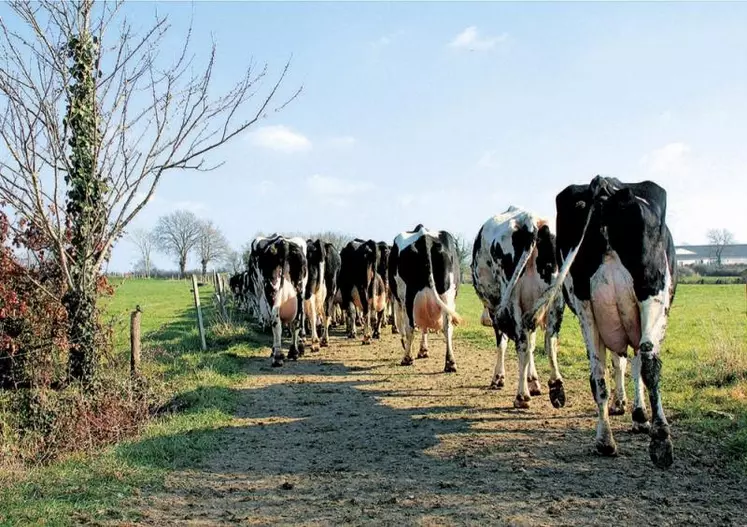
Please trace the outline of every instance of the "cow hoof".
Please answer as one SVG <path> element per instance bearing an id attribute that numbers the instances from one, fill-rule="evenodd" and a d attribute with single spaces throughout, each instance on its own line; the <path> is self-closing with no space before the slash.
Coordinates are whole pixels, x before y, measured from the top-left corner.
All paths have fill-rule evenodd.
<path id="1" fill-rule="evenodd" d="M 528 389 L 529 387 L 530 396 L 537 396 L 541 395 L 541 389 L 540 384 L 538 379 L 527 379 Z"/>
<path id="2" fill-rule="evenodd" d="M 622 400 L 622 401 L 615 399 L 609 409 L 609 415 L 615 416 L 624 415 L 626 408 L 626 401 Z"/>
<path id="3" fill-rule="evenodd" d="M 604 456 L 611 457 L 617 456 L 617 450 L 616 443 L 611 438 L 609 442 L 601 441 L 596 441 L 596 448 L 599 453 Z"/>
<path id="4" fill-rule="evenodd" d="M 651 429 L 650 424 L 648 421 L 643 422 L 639 422 L 633 421 L 632 425 L 631 432 L 635 434 L 649 434 Z"/>
<path id="5" fill-rule="evenodd" d="M 646 415 L 645 411 L 642 407 L 638 407 L 633 409 L 632 416 L 633 423 L 632 424 L 632 433 L 650 433 L 651 426 Z"/>
<path id="6" fill-rule="evenodd" d="M 445 365 L 444 372 L 447 373 L 454 373 L 457 371 L 455 363 L 450 361 L 447 361 Z"/>
<path id="7" fill-rule="evenodd" d="M 373 339 L 380 340 L 381 338 L 381 336 L 379 332 L 374 332 L 372 336 Z"/>
<path id="8" fill-rule="evenodd" d="M 320 347 L 329 347 L 329 341 L 325 338 L 320 341 Z"/>
<path id="9" fill-rule="evenodd" d="M 502 389 L 505 385 L 505 377 L 506 376 L 498 374 L 500 375 L 495 375 L 491 382 L 489 389 L 494 390 L 498 390 Z"/>
<path id="10" fill-rule="evenodd" d="M 356 339 L 356 335 L 351 333 L 349 333 L 346 335 L 347 339 Z"/>
<path id="11" fill-rule="evenodd" d="M 311 348 L 311 352 L 314 353 L 318 353 L 320 350 L 320 343 L 312 343 Z"/>
<path id="12" fill-rule="evenodd" d="M 523 395 L 518 394 L 514 400 L 513 404 L 514 408 L 523 409 L 527 409 L 531 406 L 529 404 L 530 398 L 529 396 Z"/>
<path id="13" fill-rule="evenodd" d="M 559 379 L 554 381 L 548 381 L 549 393 L 550 401 L 553 407 L 557 409 L 565 406 L 566 400 L 564 389 L 563 381 Z"/>
<path id="14" fill-rule="evenodd" d="M 429 357 L 428 350 L 426 349 L 423 349 L 419 350 L 417 357 L 419 359 L 425 359 Z"/>
<path id="15" fill-rule="evenodd" d="M 297 361 L 299 356 L 298 353 L 293 350 L 290 350 L 287 356 L 288 360 L 295 361 Z"/>
<path id="16" fill-rule="evenodd" d="M 399 333 L 398 329 L 394 326 L 392 326 L 392 334 L 399 334 Z"/>
<path id="17" fill-rule="evenodd" d="M 298 346 L 298 356 L 300 357 L 304 355 L 305 351 L 305 347 L 303 343 L 304 342 L 300 342 Z"/>
<path id="18" fill-rule="evenodd" d="M 403 358 L 401 362 L 400 363 L 401 366 L 410 366 L 413 364 L 413 360 L 410 356 Z"/>
<path id="19" fill-rule="evenodd" d="M 284 355 L 280 354 L 278 355 L 273 355 L 272 367 L 282 367 L 284 364 L 284 359 L 285 359 Z"/>
<path id="20" fill-rule="evenodd" d="M 673 463 L 673 444 L 669 436 L 663 438 L 659 437 L 652 437 L 649 447 L 650 458 L 655 465 L 660 468 L 669 468 Z"/>

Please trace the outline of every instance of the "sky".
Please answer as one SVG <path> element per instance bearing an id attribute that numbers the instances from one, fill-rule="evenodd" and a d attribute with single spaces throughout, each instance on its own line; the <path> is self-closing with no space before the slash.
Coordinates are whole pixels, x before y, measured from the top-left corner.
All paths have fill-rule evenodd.
<path id="1" fill-rule="evenodd" d="M 291 55 L 292 65 L 279 100 L 303 86 L 302 94 L 282 111 L 272 114 L 209 158 L 224 165 L 211 173 L 171 171 L 131 228 L 151 228 L 160 216 L 181 207 L 217 223 L 237 250 L 258 232 L 336 230 L 360 237 L 388 241 L 419 223 L 465 236 L 470 242 L 486 219 L 514 204 L 554 220 L 554 196 L 569 184 L 587 183 L 598 173 L 628 181 L 653 180 L 668 190 L 668 223 L 677 244 L 705 243 L 709 228 L 729 228 L 739 242 L 747 243 L 747 3 L 491 3 L 141 2 L 124 4 L 132 21 L 145 27 L 156 11 L 168 15 L 173 28 L 161 51 L 166 58 L 182 50 L 180 38 L 194 19 L 194 52 L 204 60 L 212 38 L 217 46 L 216 89 L 226 89 L 249 61 L 268 62 L 272 79 Z M 115 246 L 108 271 L 128 271 L 139 258 L 133 245 L 125 238 Z M 170 258 L 159 254 L 154 261 L 159 268 L 175 268 Z"/>

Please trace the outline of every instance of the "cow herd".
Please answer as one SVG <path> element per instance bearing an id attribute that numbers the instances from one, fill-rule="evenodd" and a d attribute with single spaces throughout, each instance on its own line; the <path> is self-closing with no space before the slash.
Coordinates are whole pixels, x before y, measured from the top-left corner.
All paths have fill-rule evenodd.
<path id="1" fill-rule="evenodd" d="M 605 456 L 617 454 L 608 416 L 624 414 L 628 403 L 624 381 L 629 347 L 633 350 L 632 369 L 635 391 L 632 413 L 633 431 L 650 433 L 650 457 L 657 466 L 668 467 L 673 463 L 673 448 L 660 394 L 660 352 L 676 284 L 676 266 L 673 240 L 666 224 L 666 191 L 651 181 L 626 184 L 616 179 L 598 176 L 587 185 L 570 185 L 556 196 L 556 230 L 543 218 L 514 206 L 488 220 L 480 228 L 473 245 L 471 271 L 473 285 L 484 306 L 482 322 L 494 329 L 497 351 L 496 364 L 490 387 L 498 390 L 505 385 L 505 352 L 510 339 L 518 354 L 518 381 L 514 407 L 525 408 L 542 389 L 534 358 L 537 329 L 544 329 L 544 348 L 550 360 L 549 397 L 555 409 L 565 405 L 564 381 L 558 366 L 558 336 L 566 304 L 578 319 L 590 362 L 590 387 L 598 409 L 596 449 Z M 404 354 L 400 365 L 411 365 L 415 328 L 422 332 L 417 358 L 428 357 L 427 335 L 431 331 L 443 332 L 446 343 L 445 372 L 456 372 L 453 344 L 454 327 L 462 321 L 455 304 L 462 276 L 455 238 L 447 231 L 431 231 L 420 225 L 395 237 L 392 244 L 355 238 L 339 251 L 330 243 L 276 235 L 253 239 L 246 271 L 231 278 L 231 288 L 240 304 L 263 326 L 273 328 L 272 366 L 283 366 L 285 358 L 281 345 L 284 325 L 289 328 L 291 341 L 286 359 L 294 360 L 303 354 L 308 335 L 312 352 L 329 344 L 329 325 L 345 323 L 348 338 L 357 338 L 360 325 L 363 345 L 379 338 L 383 327 L 391 323 L 393 333 L 400 333 Z M 611 403 L 607 380 L 607 349 L 611 354 L 614 376 L 614 391 Z M 653 418 L 648 420 L 643 386 L 647 389 Z"/>

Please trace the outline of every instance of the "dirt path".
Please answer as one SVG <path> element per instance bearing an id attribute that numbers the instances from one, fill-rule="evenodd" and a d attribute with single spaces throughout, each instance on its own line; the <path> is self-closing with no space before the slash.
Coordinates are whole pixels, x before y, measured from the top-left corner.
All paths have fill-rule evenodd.
<path id="1" fill-rule="evenodd" d="M 272 370 L 267 356 L 246 358 L 247 380 L 240 386 L 242 403 L 234 424 L 218 432 L 214 454 L 198 468 L 170 474 L 165 493 L 144 498 L 143 523 L 153 525 L 280 524 L 475 525 L 597 525 L 607 523 L 662 525 L 747 524 L 745 483 L 723 476 L 707 447 L 674 426 L 676 464 L 668 471 L 656 470 L 648 459 L 648 438 L 629 434 L 629 415 L 612 418 L 620 455 L 613 459 L 600 457 L 594 452 L 594 410 L 586 381 L 567 383 L 568 405 L 559 411 L 552 408 L 545 394 L 532 400 L 531 410 L 513 410 L 515 362 L 508 362 L 509 381 L 503 392 L 486 391 L 493 365 L 493 354 L 460 341 L 456 349 L 458 374 L 442 374 L 444 349 L 443 338 L 431 337 L 431 358 L 417 361 L 411 369 L 398 366 L 401 350 L 398 339 L 387 331 L 383 341 L 367 347 L 337 337 L 321 354 Z"/>

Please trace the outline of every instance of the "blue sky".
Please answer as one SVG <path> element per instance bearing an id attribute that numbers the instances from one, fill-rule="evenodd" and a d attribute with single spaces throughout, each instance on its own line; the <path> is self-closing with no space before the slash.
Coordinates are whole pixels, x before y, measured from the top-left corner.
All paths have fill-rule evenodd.
<path id="1" fill-rule="evenodd" d="M 708 228 L 729 228 L 742 243 L 747 243 L 747 23 L 747 3 L 351 3 L 165 2 L 125 4 L 126 11 L 144 27 L 155 9 L 170 16 L 174 34 L 164 47 L 165 56 L 179 49 L 179 36 L 194 15 L 197 58 L 213 36 L 218 46 L 217 87 L 226 86 L 249 59 L 268 61 L 274 75 L 292 53 L 293 65 L 284 87 L 286 96 L 303 83 L 303 94 L 282 112 L 273 115 L 211 157 L 226 164 L 212 173 L 171 172 L 133 227 L 152 227 L 160 215 L 182 207 L 215 221 L 237 249 L 259 231 L 342 231 L 362 237 L 387 240 L 419 223 L 472 238 L 486 219 L 514 204 L 554 218 L 554 196 L 568 184 L 588 182 L 597 172 L 629 181 L 652 179 L 668 190 L 668 220 L 677 243 L 703 243 Z M 128 270 L 138 257 L 126 238 L 115 247 L 109 270 Z M 166 256 L 156 258 L 158 267 L 174 267 Z"/>

